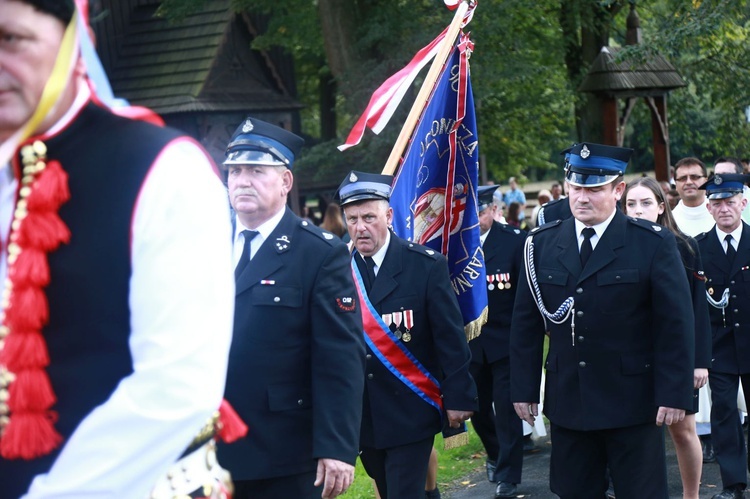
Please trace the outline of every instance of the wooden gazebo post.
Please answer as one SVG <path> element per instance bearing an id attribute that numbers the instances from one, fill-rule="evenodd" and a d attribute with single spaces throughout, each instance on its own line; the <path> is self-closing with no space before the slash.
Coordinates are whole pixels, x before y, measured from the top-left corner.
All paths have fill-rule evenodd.
<path id="1" fill-rule="evenodd" d="M 623 146 L 626 125 L 634 105 L 642 97 L 651 110 L 654 160 L 654 169 L 657 180 L 669 180 L 670 156 L 667 105 L 667 98 L 670 90 L 687 86 L 685 82 L 674 67 L 660 55 L 654 56 L 642 64 L 632 65 L 627 62 L 618 62 L 616 56 L 621 49 L 617 47 L 603 47 L 601 52 L 594 61 L 578 90 L 597 94 L 603 101 L 603 134 L 605 144 Z M 627 20 L 626 44 L 633 45 L 640 43 L 640 22 L 636 9 L 635 2 L 631 0 L 631 8 Z M 618 108 L 621 99 L 625 105 L 621 116 Z"/>

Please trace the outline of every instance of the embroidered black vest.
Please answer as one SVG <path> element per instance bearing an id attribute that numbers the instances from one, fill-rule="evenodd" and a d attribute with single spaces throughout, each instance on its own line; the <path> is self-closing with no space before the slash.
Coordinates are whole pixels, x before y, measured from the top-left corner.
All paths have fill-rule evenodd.
<path id="1" fill-rule="evenodd" d="M 139 191 L 155 159 L 167 143 L 180 135 L 177 131 L 122 118 L 90 102 L 66 129 L 46 140 L 48 160 L 58 160 L 68 175 L 70 200 L 60 208 L 58 213 L 71 232 L 71 241 L 48 255 L 52 283 L 45 289 L 49 305 L 49 323 L 43 331 L 50 355 L 50 365 L 47 370 L 58 401 L 52 408 L 60 415 L 55 427 L 66 441 L 84 417 L 109 397 L 121 380 L 132 372 L 132 361 L 128 347 L 130 316 L 128 299 L 131 268 L 131 225 Z M 30 461 L 0 459 L 0 496 L 14 498 L 26 492 L 34 475 L 48 471 L 59 452 L 59 448 L 50 455 Z"/>

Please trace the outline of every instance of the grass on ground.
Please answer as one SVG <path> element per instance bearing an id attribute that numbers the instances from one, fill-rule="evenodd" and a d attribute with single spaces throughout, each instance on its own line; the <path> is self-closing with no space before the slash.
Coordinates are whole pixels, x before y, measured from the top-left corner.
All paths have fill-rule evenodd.
<path id="1" fill-rule="evenodd" d="M 457 481 L 477 470 L 483 469 L 486 457 L 481 442 L 469 423 L 469 444 L 458 448 L 447 450 L 443 450 L 443 440 L 441 435 L 436 436 L 434 445 L 438 452 L 438 484 L 440 489 L 444 490 Z M 347 499 L 370 499 L 375 497 L 371 480 L 358 459 L 356 465 L 354 482 L 343 497 Z"/>

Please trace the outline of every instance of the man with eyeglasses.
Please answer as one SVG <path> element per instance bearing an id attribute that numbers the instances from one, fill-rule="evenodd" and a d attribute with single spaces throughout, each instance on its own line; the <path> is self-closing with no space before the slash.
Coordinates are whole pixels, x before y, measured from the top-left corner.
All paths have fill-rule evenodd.
<path id="1" fill-rule="evenodd" d="M 706 207 L 707 202 L 705 192 L 698 187 L 706 181 L 707 173 L 705 165 L 700 159 L 693 157 L 686 157 L 676 162 L 674 175 L 676 187 L 680 200 L 672 212 L 679 229 L 686 234 L 694 237 L 713 228 L 714 221 Z"/>

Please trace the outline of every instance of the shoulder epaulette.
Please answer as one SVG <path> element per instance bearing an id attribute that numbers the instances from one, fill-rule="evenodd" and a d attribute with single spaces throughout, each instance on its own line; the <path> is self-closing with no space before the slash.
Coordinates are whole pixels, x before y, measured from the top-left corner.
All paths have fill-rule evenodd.
<path id="1" fill-rule="evenodd" d="M 643 219 L 631 217 L 627 217 L 630 222 L 636 226 L 663 237 L 668 233 L 671 231 L 666 227 Z"/>
<path id="2" fill-rule="evenodd" d="M 708 232 L 703 232 L 694 237 L 695 240 L 697 241 L 705 239 L 709 235 L 710 231 L 706 231 Z"/>
<path id="3" fill-rule="evenodd" d="M 338 238 L 333 234 L 320 228 L 306 220 L 302 220 L 300 224 L 302 228 L 328 243 L 329 245 L 333 245 Z"/>
<path id="4" fill-rule="evenodd" d="M 556 220 L 534 228 L 529 231 L 529 234 L 534 234 L 534 235 L 542 231 L 557 227 L 562 223 L 562 220 L 557 219 L 559 220 Z"/>
<path id="5" fill-rule="evenodd" d="M 434 259 L 438 259 L 441 255 L 441 253 L 430 248 L 416 243 L 411 242 L 407 242 L 407 248 L 410 250 L 415 252 L 419 254 L 425 255 Z"/>
<path id="6" fill-rule="evenodd" d="M 523 235 L 526 231 L 514 226 L 512 226 L 509 224 L 505 224 L 499 223 L 499 224 L 503 231 L 511 233 L 518 235 Z"/>

